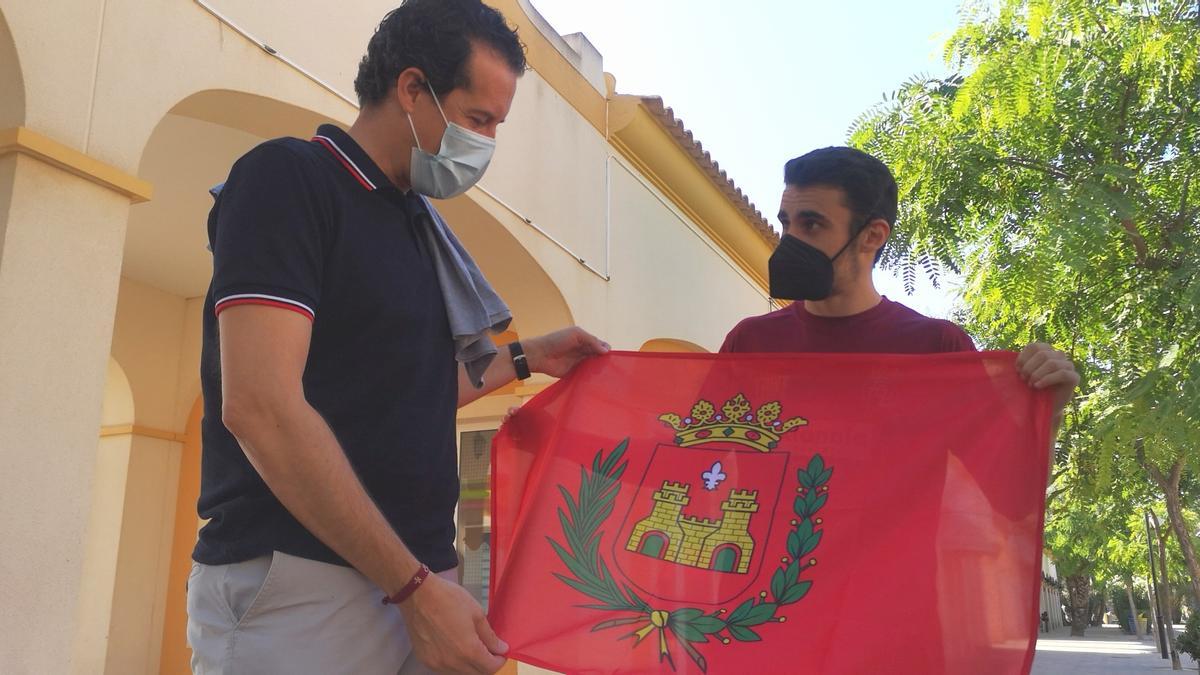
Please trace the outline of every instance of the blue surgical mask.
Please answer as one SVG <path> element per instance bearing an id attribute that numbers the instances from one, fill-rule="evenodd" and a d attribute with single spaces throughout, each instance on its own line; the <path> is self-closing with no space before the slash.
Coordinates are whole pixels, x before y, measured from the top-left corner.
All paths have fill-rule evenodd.
<path id="1" fill-rule="evenodd" d="M 477 183 L 487 169 L 495 149 L 495 140 L 450 122 L 446 117 L 436 95 L 427 81 L 430 91 L 446 125 L 440 148 L 436 155 L 423 151 L 410 115 L 408 119 L 415 141 L 412 151 L 410 166 L 410 180 L 412 189 L 418 193 L 434 199 L 447 199 L 463 193 Z"/>

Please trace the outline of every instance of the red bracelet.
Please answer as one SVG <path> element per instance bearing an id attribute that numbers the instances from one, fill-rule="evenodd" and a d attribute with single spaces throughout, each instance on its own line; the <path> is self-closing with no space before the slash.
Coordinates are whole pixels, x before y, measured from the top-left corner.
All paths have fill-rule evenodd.
<path id="1" fill-rule="evenodd" d="M 413 576 L 406 585 L 394 594 L 383 598 L 381 602 L 385 605 L 392 604 L 398 605 L 408 599 L 425 581 L 431 572 L 430 568 L 426 564 L 421 564 L 420 568 Z"/>

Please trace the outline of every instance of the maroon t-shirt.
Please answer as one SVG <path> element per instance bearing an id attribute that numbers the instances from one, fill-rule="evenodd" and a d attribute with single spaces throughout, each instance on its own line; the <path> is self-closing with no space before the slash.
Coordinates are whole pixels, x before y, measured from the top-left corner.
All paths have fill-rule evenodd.
<path id="1" fill-rule="evenodd" d="M 763 353 L 786 352 L 823 353 L 898 353 L 911 354 L 976 351 L 973 341 L 963 329 L 949 321 L 927 317 L 901 304 L 884 297 L 878 305 L 859 314 L 842 317 L 828 317 L 813 315 L 806 310 L 803 302 L 798 302 L 777 311 L 743 320 L 730 331 L 720 349 L 721 353 Z"/>
<path id="2" fill-rule="evenodd" d="M 886 353 L 920 354 L 976 350 L 973 341 L 961 328 L 951 322 L 927 317 L 901 304 L 884 298 L 877 306 L 858 314 L 844 317 L 823 317 L 808 313 L 802 301 L 764 315 L 744 319 L 729 332 L 720 351 L 724 353 L 767 353 L 776 352 L 821 353 Z M 910 581 L 916 587 L 910 591 L 924 597 L 937 597 L 941 590 L 932 575 Z M 940 617 L 935 613 L 923 615 L 913 624 L 919 632 L 938 631 Z M 934 548 L 923 549 L 928 566 L 936 567 L 938 558 Z M 985 471 L 968 460 L 963 470 L 973 473 Z M 942 479 L 938 478 L 935 489 L 943 490 Z M 1000 505 L 1001 513 L 1009 512 Z"/>

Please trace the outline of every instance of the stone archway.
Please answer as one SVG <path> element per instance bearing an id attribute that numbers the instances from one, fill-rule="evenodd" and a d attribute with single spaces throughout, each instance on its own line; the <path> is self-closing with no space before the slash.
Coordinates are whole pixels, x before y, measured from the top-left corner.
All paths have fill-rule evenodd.
<path id="1" fill-rule="evenodd" d="M 185 299 L 204 295 L 211 272 L 211 257 L 207 249 L 206 217 L 213 200 L 207 190 L 225 179 L 234 161 L 257 144 L 278 136 L 308 137 L 318 125 L 332 121 L 315 112 L 258 95 L 230 90 L 206 90 L 189 95 L 170 109 L 158 123 L 144 145 L 138 173 L 155 184 L 155 199 L 131 209 L 125 247 L 123 276 Z"/>

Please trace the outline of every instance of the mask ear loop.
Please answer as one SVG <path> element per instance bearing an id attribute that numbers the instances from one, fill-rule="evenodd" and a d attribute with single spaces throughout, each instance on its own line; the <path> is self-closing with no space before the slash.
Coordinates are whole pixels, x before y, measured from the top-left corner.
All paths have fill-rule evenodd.
<path id="1" fill-rule="evenodd" d="M 867 223 L 873 221 L 872 217 L 868 216 L 863 224 L 863 227 L 859 227 L 857 232 L 852 235 L 850 239 L 847 240 L 845 245 L 835 253 L 833 257 L 829 258 L 829 262 L 834 262 L 850 245 L 854 243 L 854 239 L 858 239 L 858 235 L 863 233 Z"/>
<path id="2" fill-rule="evenodd" d="M 446 117 L 436 94 L 432 88 L 430 81 L 426 77 L 426 84 L 439 111 L 439 113 L 443 118 L 445 125 L 449 126 L 448 118 Z M 406 113 L 406 118 L 409 123 L 418 149 L 424 152 L 410 114 Z"/>
<path id="3" fill-rule="evenodd" d="M 428 88 L 443 119 L 447 126 L 449 125 L 448 119 L 445 115 L 439 100 L 436 94 L 432 88 L 431 84 L 427 78 L 426 83 Z"/>
<path id="4" fill-rule="evenodd" d="M 424 151 L 419 140 L 419 137 L 417 133 L 410 114 L 406 113 L 406 118 L 408 121 L 413 134 L 414 140 L 416 143 L 418 150 Z"/>
<path id="5" fill-rule="evenodd" d="M 879 194 L 871 209 L 868 210 L 868 214 L 863 223 L 859 228 L 850 238 L 844 246 L 831 258 L 831 262 L 835 261 L 858 237 L 866 228 L 866 226 L 876 218 L 876 209 L 883 198 L 883 194 Z"/>

